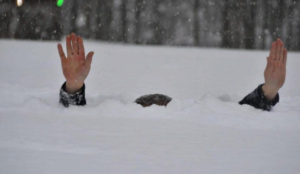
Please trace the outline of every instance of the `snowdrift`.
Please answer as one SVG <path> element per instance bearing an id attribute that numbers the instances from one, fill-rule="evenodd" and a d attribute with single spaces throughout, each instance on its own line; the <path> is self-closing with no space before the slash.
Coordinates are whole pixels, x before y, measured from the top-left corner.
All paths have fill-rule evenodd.
<path id="1" fill-rule="evenodd" d="M 0 173 L 50 173 L 153 173 L 158 174 L 173 173 L 250 173 L 299 173 L 300 169 L 300 78 L 300 53 L 289 53 L 286 83 L 280 92 L 280 103 L 270 112 L 261 111 L 247 105 L 241 106 L 237 102 L 265 81 L 263 75 L 268 51 L 245 51 L 214 49 L 127 46 L 115 44 L 96 43 L 91 41 L 86 44 L 86 51 L 95 51 L 91 73 L 86 82 L 86 90 L 87 106 L 65 108 L 58 103 L 59 89 L 64 81 L 55 42 L 30 42 L 1 40 L 0 46 Z M 145 109 L 133 102 L 142 95 L 155 93 L 166 94 L 174 99 L 167 107 L 154 106 Z"/>

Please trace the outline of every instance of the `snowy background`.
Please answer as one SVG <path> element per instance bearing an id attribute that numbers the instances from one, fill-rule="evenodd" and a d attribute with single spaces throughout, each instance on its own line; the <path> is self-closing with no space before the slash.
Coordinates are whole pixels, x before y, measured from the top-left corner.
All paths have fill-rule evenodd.
<path id="1" fill-rule="evenodd" d="M 33 40 L 59 40 L 64 36 L 74 32 L 85 38 L 104 41 L 135 44 L 191 46 L 204 47 L 213 47 L 268 50 L 270 48 L 272 41 L 280 37 L 286 44 L 287 50 L 300 51 L 300 0 L 65 0 L 62 6 L 58 7 L 55 0 L 17 0 L 23 4 L 17 7 L 16 0 L 0 0 L 0 38 L 30 39 Z"/>
<path id="2" fill-rule="evenodd" d="M 270 112 L 255 109 L 250 106 L 239 106 L 238 101 L 264 82 L 263 73 L 266 63 L 267 51 L 255 51 L 188 48 L 127 46 L 120 44 L 108 44 L 89 41 L 86 45 L 87 51 L 96 51 L 91 72 L 86 82 L 86 90 L 87 106 L 65 108 L 58 103 L 60 87 L 64 81 L 55 42 L 39 42 L 0 40 L 0 174 L 25 174 L 104 173 L 111 174 L 128 173 L 175 174 L 179 173 L 240 174 L 280 174 L 284 173 L 295 174 L 300 173 L 300 88 L 299 53 L 290 52 L 288 56 L 287 75 L 286 83 L 280 91 L 280 103 Z M 174 98 L 167 108 L 156 106 L 144 108 L 132 102 L 139 96 L 154 93 L 162 93 Z"/>

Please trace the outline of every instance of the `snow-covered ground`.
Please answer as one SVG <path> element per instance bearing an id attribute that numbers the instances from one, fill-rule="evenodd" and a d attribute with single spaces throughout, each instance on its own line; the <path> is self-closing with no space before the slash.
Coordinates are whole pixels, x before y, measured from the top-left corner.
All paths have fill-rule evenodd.
<path id="1" fill-rule="evenodd" d="M 86 82 L 87 106 L 64 108 L 58 102 L 58 92 L 64 81 L 55 42 L 33 42 L 0 40 L 0 174 L 64 174 L 68 173 L 77 174 L 121 174 L 125 173 L 178 174 L 188 173 L 223 174 L 299 174 L 300 170 L 300 53 L 289 53 L 286 83 L 280 93 L 281 102 L 269 113 L 246 106 L 237 105 L 239 101 L 264 81 L 263 73 L 266 63 L 267 51 L 246 51 L 211 49 L 128 46 L 90 42 L 86 44 L 87 51 L 96 51 L 91 72 Z M 167 108 L 155 106 L 144 108 L 132 102 L 139 96 L 154 93 L 162 93 L 174 98 Z"/>

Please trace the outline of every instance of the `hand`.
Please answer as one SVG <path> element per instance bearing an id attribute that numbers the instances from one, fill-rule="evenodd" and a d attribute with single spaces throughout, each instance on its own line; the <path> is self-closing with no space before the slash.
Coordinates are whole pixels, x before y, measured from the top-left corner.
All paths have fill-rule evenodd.
<path id="1" fill-rule="evenodd" d="M 269 57 L 267 59 L 267 66 L 264 73 L 265 81 L 265 85 L 262 87 L 265 95 L 268 100 L 273 100 L 276 96 L 279 90 L 283 85 L 285 81 L 286 73 L 287 52 L 287 51 L 284 47 L 284 43 L 279 39 L 277 39 L 277 41 L 272 43 L 272 46 Z"/>
<path id="2" fill-rule="evenodd" d="M 95 52 L 90 52 L 86 57 L 85 55 L 85 51 L 83 42 L 81 36 L 76 36 L 73 32 L 70 37 L 70 35 L 66 36 L 67 57 L 66 57 L 61 44 L 58 44 L 58 50 L 61 60 L 62 68 L 64 76 L 66 80 L 66 92 L 71 93 L 75 93 L 79 91 L 82 87 L 90 71 L 92 60 L 94 53 Z"/>

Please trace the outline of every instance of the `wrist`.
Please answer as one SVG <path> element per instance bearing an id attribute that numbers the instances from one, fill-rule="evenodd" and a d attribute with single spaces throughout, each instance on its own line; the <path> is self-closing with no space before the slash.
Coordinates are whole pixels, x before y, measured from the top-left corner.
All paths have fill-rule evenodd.
<path id="1" fill-rule="evenodd" d="M 278 89 L 273 88 L 266 84 L 265 83 L 262 87 L 263 92 L 265 97 L 270 101 L 272 101 L 276 96 L 278 92 Z"/>
<path id="2" fill-rule="evenodd" d="M 75 94 L 76 92 L 81 91 L 79 90 L 83 87 L 84 83 L 85 82 L 77 82 L 79 81 L 72 82 L 66 81 L 66 92 L 71 94 Z"/>

